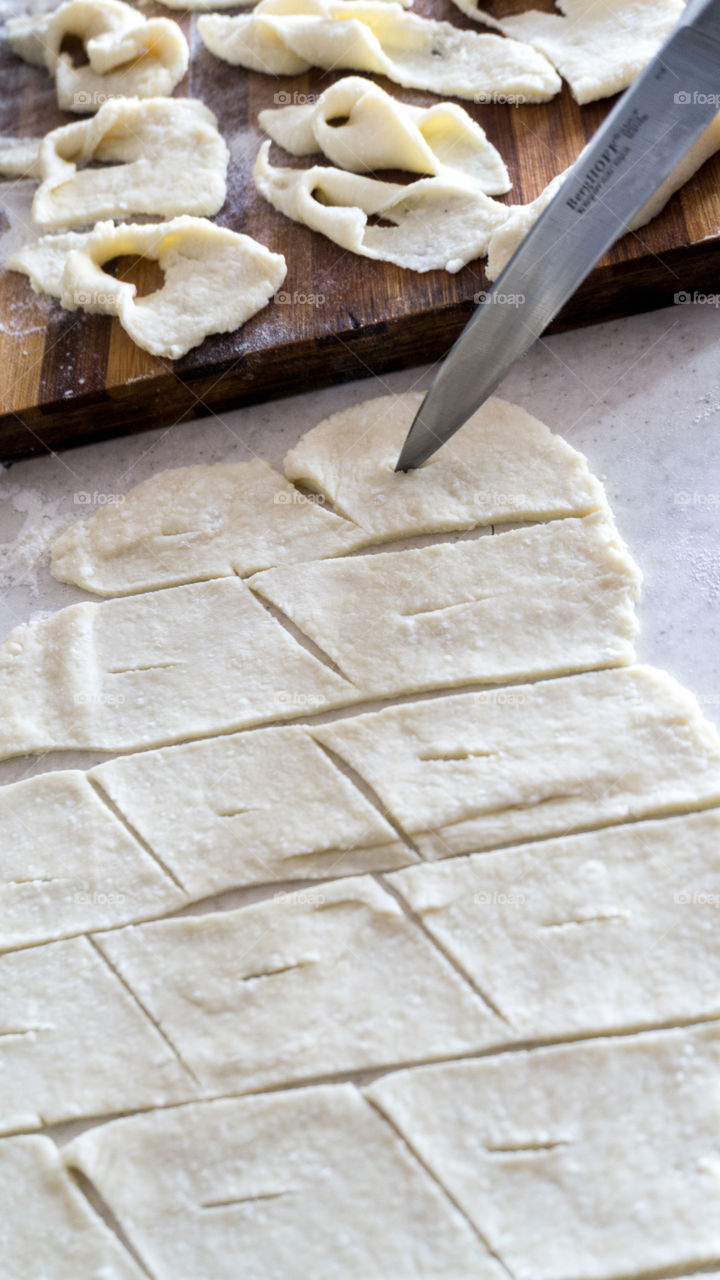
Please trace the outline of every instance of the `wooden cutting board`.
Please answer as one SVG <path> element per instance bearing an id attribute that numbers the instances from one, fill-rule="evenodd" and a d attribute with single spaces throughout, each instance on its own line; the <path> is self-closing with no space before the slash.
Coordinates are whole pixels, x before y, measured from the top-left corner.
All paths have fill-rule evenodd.
<path id="1" fill-rule="evenodd" d="M 343 74 L 315 72 L 292 78 L 275 78 L 234 68 L 211 56 L 194 33 L 194 21 L 184 16 L 180 21 L 191 43 L 191 69 L 176 94 L 200 98 L 214 110 L 231 152 L 227 201 L 216 221 L 255 237 L 289 261 L 283 302 L 272 304 L 237 332 L 209 338 L 178 362 L 155 358 L 136 347 L 114 319 L 63 311 L 59 303 L 34 294 L 25 276 L 0 270 L 0 460 L 88 440 L 163 425 L 240 404 L 440 358 L 471 314 L 474 296 L 488 286 L 480 260 L 453 276 L 441 271 L 420 274 L 357 257 L 275 212 L 255 191 L 250 173 L 262 136 L 255 123 L 260 109 L 318 93 Z M 587 323 L 672 302 L 676 292 L 710 291 L 720 269 L 720 157 L 716 157 L 675 197 L 660 217 L 638 234 L 626 236 L 601 263 L 561 315 L 556 327 Z M 550 104 L 521 106 L 463 104 L 484 128 L 507 162 L 514 186 L 506 200 L 511 204 L 533 199 L 554 175 L 571 163 L 607 113 L 609 100 L 578 108 L 567 89 Z M 52 81 L 46 73 L 15 58 L 5 43 L 0 51 L 1 135 L 34 137 L 73 118 L 58 111 Z M 30 183 L 0 185 L 5 205 L 2 259 L 21 236 L 33 189 Z M 449 0 L 417 0 L 415 11 L 476 29 Z M 402 90 L 382 79 L 383 86 L 406 101 L 421 104 L 438 100 L 431 95 Z M 518 0 L 498 0 L 493 9 L 498 16 L 520 7 Z M 130 276 L 148 289 L 147 263 Z M 552 0 L 536 0 L 535 7 L 553 8 Z M 142 12 L 172 13 L 158 5 Z M 275 162 L 291 163 L 277 150 Z"/>

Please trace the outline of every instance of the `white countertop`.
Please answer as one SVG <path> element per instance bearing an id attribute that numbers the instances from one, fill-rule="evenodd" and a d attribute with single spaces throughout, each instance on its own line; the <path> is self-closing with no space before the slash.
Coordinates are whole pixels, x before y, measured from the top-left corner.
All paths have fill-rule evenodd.
<path id="1" fill-rule="evenodd" d="M 720 720 L 720 654 L 717 649 L 720 596 L 720 310 L 707 305 L 681 306 L 556 336 L 537 344 L 506 380 L 499 392 L 537 415 L 588 456 L 592 470 L 604 479 L 620 530 L 645 575 L 638 652 L 640 660 L 663 666 L 694 691 L 710 719 Z M 0 634 L 37 615 L 90 596 L 52 580 L 48 567 L 48 544 L 62 527 L 160 470 L 173 466 L 261 456 L 278 464 L 300 435 L 328 414 L 372 396 L 428 386 L 431 370 L 422 368 L 370 378 L 179 425 L 20 462 L 0 472 Z M 68 767 L 69 757 L 59 754 L 42 762 L 10 761 L 0 764 L 0 782 L 8 782 L 43 768 Z M 75 752 L 72 764 L 85 764 Z"/>

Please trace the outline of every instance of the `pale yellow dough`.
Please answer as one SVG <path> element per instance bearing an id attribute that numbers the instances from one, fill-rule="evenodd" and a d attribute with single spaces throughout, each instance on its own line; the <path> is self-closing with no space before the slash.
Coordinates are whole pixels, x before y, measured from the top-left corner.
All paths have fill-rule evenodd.
<path id="1" fill-rule="evenodd" d="M 68 1163 L 88 1177 L 150 1266 L 155 1280 L 268 1280 L 271 1276 L 292 1280 L 504 1280 L 505 1274 L 446 1196 L 393 1131 L 352 1085 L 345 1084 L 188 1106 L 115 1121 L 79 1136 L 64 1150 Z"/>
<path id="2" fill-rule="evenodd" d="M 576 100 L 582 104 L 617 93 L 631 84 L 665 42 L 683 12 L 683 0 L 557 0 L 560 15 L 532 9 L 497 20 L 492 17 L 473 0 L 453 0 L 461 11 L 487 25 L 495 26 L 508 36 L 525 41 L 544 54 L 569 84 Z"/>
<path id="3" fill-rule="evenodd" d="M 272 166 L 269 160 L 270 141 L 262 145 L 254 167 L 255 186 L 270 204 L 289 218 L 323 234 L 342 247 L 368 258 L 391 262 L 399 266 L 421 272 L 438 269 L 455 272 L 470 261 L 486 253 L 493 230 L 504 222 L 507 215 L 505 207 L 464 182 L 441 177 L 420 179 L 408 185 L 385 182 L 332 167 L 315 166 L 305 170 Z"/>
<path id="4" fill-rule="evenodd" d="M 28 62 L 46 67 L 55 78 L 58 103 L 62 109 L 81 114 L 92 113 L 111 98 L 168 96 L 181 79 L 188 67 L 189 53 L 187 42 L 179 26 L 167 18 L 146 18 L 133 7 L 118 0 L 69 0 L 53 12 L 24 15 L 8 19 L 7 28 L 11 49 Z M 75 66 L 70 55 L 61 49 L 65 36 L 81 37 L 88 60 L 87 65 Z"/>
<path id="5" fill-rule="evenodd" d="M 535 200 L 527 205 L 509 206 L 507 220 L 495 230 L 490 239 L 486 272 L 489 280 L 495 280 L 506 265 L 518 247 L 561 186 L 570 171 L 566 170 L 555 177 Z M 720 116 L 717 116 L 698 140 L 689 150 L 681 163 L 665 181 L 628 227 L 628 231 L 639 230 L 660 213 L 673 195 L 688 182 L 707 160 L 720 149 Z"/>
<path id="6" fill-rule="evenodd" d="M 0 1222 L 0 1251 L 6 1280 L 112 1280 L 146 1280 L 146 1276 L 76 1186 L 54 1142 L 47 1137 L 23 1136 L 0 1140 L 0 1198 L 4 1207 Z"/>
<path id="7" fill-rule="evenodd" d="M 718 1080 L 720 1072 L 720 1028 L 719 1024 L 496 1056 L 475 1062 L 454 1063 L 388 1075 L 366 1090 L 465 1212 L 513 1276 L 526 1280 L 607 1280 L 634 1275 L 675 1275 L 715 1263 L 720 1253 L 720 1216 L 718 1212 Z M 661 956 L 647 957 L 647 963 L 661 963 Z"/>
<path id="8" fill-rule="evenodd" d="M 403 86 L 478 101 L 547 101 L 559 91 L 562 82 L 546 58 L 526 43 L 460 30 L 450 23 L 432 20 L 379 0 L 260 0 L 251 14 L 229 17 L 219 14 L 202 15 L 198 20 L 198 31 L 208 50 L 227 62 L 274 75 L 296 75 L 314 66 L 349 69 L 381 74 Z"/>
<path id="9" fill-rule="evenodd" d="M 487 195 L 502 194 L 512 186 L 503 160 L 478 124 L 457 104 L 446 102 L 422 108 L 403 103 L 367 79 L 353 75 L 336 82 L 313 103 L 285 106 L 260 112 L 257 123 L 277 143 L 295 156 L 321 151 L 335 166 L 355 172 L 402 169 L 477 187 Z"/>
<path id="10" fill-rule="evenodd" d="M 178 359 L 210 334 L 234 331 L 265 306 L 286 277 L 285 259 L 249 237 L 214 225 L 205 219 L 181 216 L 165 223 L 140 225 L 102 222 L 78 241 L 65 236 L 46 237 L 11 256 L 7 265 L 28 275 L 35 290 L 58 294 L 63 307 L 116 316 L 135 344 L 155 355 Z M 135 255 L 157 260 L 165 278 L 162 286 L 154 292 L 137 298 L 135 283 L 114 277 L 103 270 L 104 263 L 123 255 Z"/>
<path id="11" fill-rule="evenodd" d="M 89 224 L 103 218 L 125 218 L 132 214 L 175 215 L 211 215 L 217 213 L 225 201 L 228 152 L 212 112 L 196 99 L 126 99 L 107 101 L 93 118 L 66 125 L 47 134 L 40 145 L 39 160 L 41 182 L 33 201 L 33 221 L 52 229 Z M 118 162 L 101 168 L 82 167 L 95 160 Z"/>

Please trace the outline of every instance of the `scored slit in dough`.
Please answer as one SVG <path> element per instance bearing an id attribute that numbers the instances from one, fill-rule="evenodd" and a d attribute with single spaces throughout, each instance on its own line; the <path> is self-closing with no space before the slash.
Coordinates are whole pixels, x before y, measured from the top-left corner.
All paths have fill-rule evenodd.
<path id="1" fill-rule="evenodd" d="M 701 713 L 695 698 L 662 670 L 637 666 L 403 705 L 313 728 L 312 735 L 363 778 L 426 859 L 440 858 L 642 817 L 699 808 L 720 802 L 720 736 Z"/>
<path id="2" fill-rule="evenodd" d="M 119 0 L 69 0 L 53 12 L 10 17 L 6 26 L 12 51 L 28 62 L 45 67 L 55 78 L 58 103 L 62 109 L 81 114 L 90 114 L 111 98 L 138 97 L 146 98 L 169 95 L 185 74 L 189 60 L 188 44 L 178 24 L 166 18 L 144 18 L 134 7 Z M 86 65 L 75 66 L 70 54 L 61 49 L 66 36 L 80 37 L 88 60 Z"/>
<path id="3" fill-rule="evenodd" d="M 3 1064 L 0 1074 L 0 1133 L 37 1128 L 76 1118 L 106 1115 L 200 1096 L 196 1082 L 135 1000 L 87 938 L 76 938 L 0 955 L 0 1042 Z"/>
<path id="4" fill-rule="evenodd" d="M 625 663 L 633 659 L 639 574 L 607 513 L 599 511 L 581 519 L 554 521 L 489 537 L 367 556 L 354 556 L 268 570 L 249 579 L 250 589 L 277 608 L 327 655 L 356 687 L 374 695 L 418 691 L 474 682 L 496 682 Z"/>
<path id="5" fill-rule="evenodd" d="M 449 532 L 518 520 L 539 520 L 584 515 L 604 504 L 603 486 L 590 474 L 585 458 L 525 410 L 493 397 L 471 418 L 464 431 L 430 461 L 408 474 L 393 471 L 402 443 L 423 398 L 418 392 L 372 399 L 333 415 L 305 434 L 285 458 L 286 481 L 263 461 L 196 466 L 160 472 L 129 491 L 121 504 L 108 505 L 72 525 L 51 544 L 53 576 L 102 595 L 122 594 L 236 573 L 242 576 L 280 564 L 342 555 L 369 543 L 423 534 Z"/>
<path id="6" fill-rule="evenodd" d="M 250 237 L 219 227 L 202 218 L 183 216 L 164 223 L 147 225 L 96 223 L 94 230 L 75 241 L 67 235 L 46 237 L 12 255 L 7 267 L 28 274 L 33 288 L 59 296 L 63 308 L 116 316 L 123 328 L 137 345 L 157 356 L 178 359 L 207 336 L 235 330 L 265 307 L 286 276 L 286 260 Z M 155 259 L 164 275 L 163 284 L 152 293 L 138 298 L 135 283 L 111 275 L 102 268 L 113 259 L 125 255 Z"/>
<path id="7" fill-rule="evenodd" d="M 204 1090 L 215 1094 L 243 1092 L 391 1064 L 462 1054 L 507 1039 L 503 1024 L 402 911 L 393 897 L 367 876 L 277 895 L 275 899 L 242 908 L 124 928 L 95 936 L 99 947 L 177 1049 Z"/>
<path id="8" fill-rule="evenodd" d="M 386 1076 L 367 1088 L 368 1097 L 388 1117 L 465 1212 L 511 1274 L 529 1280 L 611 1280 L 636 1274 L 680 1274 L 716 1262 L 719 1255 L 717 1094 L 720 1068 L 720 1025 L 712 1025 L 500 1055 L 479 1061 L 422 1068 Z"/>
<path id="9" fill-rule="evenodd" d="M 720 808 L 698 813 L 624 825 L 494 852 L 431 863 L 391 874 L 387 879 L 438 942 L 501 1012 L 508 1024 L 508 1038 L 526 1042 L 633 1031 L 720 1016 L 720 964 L 713 921 L 720 899 Z"/>
<path id="10" fill-rule="evenodd" d="M 2 835 L 0 854 L 0 950 L 48 940 L 170 912 L 185 904 L 187 897 L 102 802 L 84 774 L 78 771 L 60 771 L 47 773 L 0 788 L 0 828 Z"/>
<path id="11" fill-rule="evenodd" d="M 284 106 L 259 112 L 258 124 L 274 141 L 293 155 L 305 155 L 320 151 L 337 167 L 355 172 L 400 169 L 473 185 L 488 195 L 503 194 L 512 187 L 506 166 L 480 126 L 457 104 L 446 102 L 422 108 L 403 103 L 364 77 L 348 76 L 326 89 L 314 103 Z"/>
<path id="12" fill-rule="evenodd" d="M 389 262 L 420 272 L 439 269 L 455 272 L 468 262 L 487 253 L 492 231 L 503 223 L 508 214 L 505 207 L 465 182 L 443 178 L 423 178 L 406 185 L 385 182 L 325 165 L 301 169 L 274 166 L 269 162 L 270 142 L 266 141 L 260 149 L 254 167 L 254 180 L 258 191 L 278 212 L 323 234 L 342 247 L 367 258 Z"/>
<path id="13" fill-rule="evenodd" d="M 390 1280 L 503 1280 L 504 1273 L 435 1181 L 427 1175 L 399 1137 L 350 1084 L 341 1084 L 189 1106 L 116 1121 L 83 1134 L 64 1149 L 68 1164 L 84 1172 L 159 1280 L 197 1280 L 200 1275 L 216 1280 L 261 1280 L 273 1274 L 286 1280 Z"/>
<path id="14" fill-rule="evenodd" d="M 33 201 L 33 221 L 51 230 L 93 223 L 103 218 L 125 218 L 133 214 L 170 216 L 182 214 L 199 216 L 216 214 L 225 201 L 229 153 L 217 127 L 216 116 L 196 99 L 134 98 L 107 101 L 92 118 L 65 125 L 48 133 L 39 144 L 38 161 L 41 181 Z M 97 160 L 108 167 L 84 167 Z"/>
<path id="15" fill-rule="evenodd" d="M 548 60 L 529 45 L 497 36 L 459 30 L 450 23 L 428 19 L 393 4 L 370 0 L 260 0 L 251 14 L 229 17 L 218 13 L 199 17 L 197 29 L 209 52 L 228 62 L 272 75 L 297 75 L 314 66 L 349 69 L 380 74 L 403 86 L 476 101 L 511 100 L 538 102 L 549 100 L 560 90 L 561 80 Z"/>
<path id="16" fill-rule="evenodd" d="M 463 13 L 487 25 L 494 26 L 508 36 L 526 42 L 545 55 L 569 84 L 575 99 L 580 105 L 621 92 L 632 83 L 670 35 L 684 9 L 683 0 L 556 0 L 560 13 L 549 13 L 532 9 L 497 20 L 492 17 L 474 0 L 452 0 Z"/>
<path id="17" fill-rule="evenodd" d="M 34 1135 L 0 1139 L 0 1186 L 2 1190 L 3 1212 L 0 1228 L 0 1247 L 7 1280 L 34 1277 L 53 1280 L 146 1280 L 146 1276 L 77 1187 L 55 1143 L 48 1137 Z"/>

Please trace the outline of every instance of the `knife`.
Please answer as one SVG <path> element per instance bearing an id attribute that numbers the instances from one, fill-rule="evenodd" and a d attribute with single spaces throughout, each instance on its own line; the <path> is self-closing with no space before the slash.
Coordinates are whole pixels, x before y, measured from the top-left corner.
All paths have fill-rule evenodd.
<path id="1" fill-rule="evenodd" d="M 622 96 L 509 262 L 449 352 L 413 422 L 396 465 L 397 472 L 420 466 L 467 421 L 499 384 L 515 361 L 531 346 L 598 261 L 621 235 L 711 122 L 720 108 L 720 0 L 690 0 L 676 29 L 639 78 Z"/>

